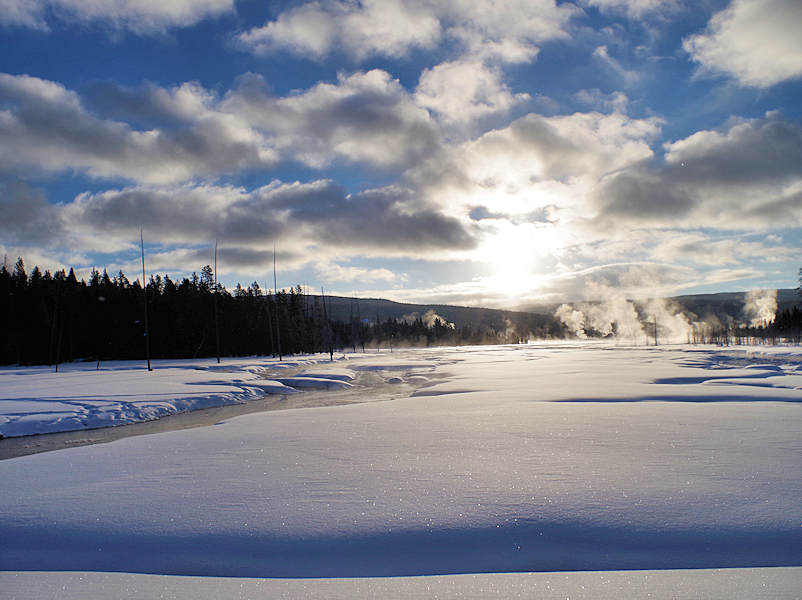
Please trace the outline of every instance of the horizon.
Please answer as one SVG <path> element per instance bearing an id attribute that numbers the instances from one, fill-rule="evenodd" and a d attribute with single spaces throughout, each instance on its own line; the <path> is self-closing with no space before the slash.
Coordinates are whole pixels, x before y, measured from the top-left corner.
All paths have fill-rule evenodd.
<path id="1" fill-rule="evenodd" d="M 284 1 L 266 6 L 255 0 L 212 0 L 202 3 L 95 2 L 88 6 L 68 0 L 34 0 L 9 6 L 0 19 L 0 245 L 1 253 L 46 271 L 71 268 L 85 280 L 92 269 L 137 274 L 143 229 L 148 273 L 181 278 L 212 263 L 217 241 L 220 281 L 229 289 L 255 281 L 272 282 L 273 247 L 277 250 L 279 288 L 299 285 L 339 296 L 508 310 L 539 304 L 586 301 L 614 293 L 631 299 L 796 288 L 802 247 L 802 75 L 802 6 L 794 0 L 594 0 L 518 2 L 501 6 L 461 0 Z"/>
<path id="2" fill-rule="evenodd" d="M 584 305 L 604 304 L 615 301 L 637 304 L 712 296 L 743 295 L 745 307 L 749 302 L 750 295 L 774 298 L 772 314 L 779 310 L 780 292 L 790 293 L 802 299 L 802 279 L 798 287 L 786 288 L 754 288 L 750 290 L 740 290 L 668 295 L 664 296 L 650 296 L 630 297 L 620 293 L 608 293 L 608 295 L 588 298 L 564 298 L 547 301 L 533 302 L 526 304 L 490 306 L 446 303 L 440 302 L 418 302 L 410 300 L 399 300 L 389 297 L 344 295 L 336 293 L 317 292 L 300 283 L 277 288 L 277 292 L 288 293 L 300 288 L 302 296 L 313 298 L 323 297 L 362 301 L 378 301 L 410 306 L 454 308 L 499 311 L 504 312 L 535 313 L 539 310 L 555 311 L 562 306 L 580 307 Z M 237 286 L 247 291 L 255 283 L 259 285 L 260 293 L 266 297 L 274 294 L 274 288 L 267 286 L 261 286 L 257 280 L 243 286 L 241 281 L 237 281 L 232 288 L 218 281 L 222 290 L 234 296 Z M 200 275 L 195 271 L 177 278 L 172 278 L 169 273 L 150 273 L 149 278 L 160 277 L 168 277 L 177 285 L 184 279 Z M 74 268 L 68 267 L 64 272 L 73 271 L 78 281 L 88 285 L 90 277 L 81 277 Z M 1 268 L 6 269 L 10 275 L 15 269 L 6 255 Z M 33 268 L 39 268 L 41 274 L 45 272 L 37 265 L 32 266 L 25 264 L 26 274 L 30 280 Z M 141 284 L 141 277 L 130 278 L 127 274 L 123 273 L 130 284 Z M 112 281 L 117 282 L 119 274 L 106 273 Z M 558 311 L 549 315 L 561 320 Z M 53 272 L 47 271 L 52 277 Z M 102 271 L 97 272 L 102 275 Z"/>

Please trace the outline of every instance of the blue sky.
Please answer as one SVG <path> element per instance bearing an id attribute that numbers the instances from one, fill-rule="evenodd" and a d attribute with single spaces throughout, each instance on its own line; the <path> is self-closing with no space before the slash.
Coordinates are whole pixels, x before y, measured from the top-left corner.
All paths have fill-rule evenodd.
<path id="1" fill-rule="evenodd" d="M 219 271 L 226 286 L 270 278 L 273 246 L 278 250 L 280 285 L 304 284 L 338 293 L 416 301 L 511 307 L 539 302 L 593 297 L 614 290 L 634 297 L 795 286 L 802 253 L 802 4 L 797 0 L 509 0 L 412 0 L 259 2 L 254 0 L 129 0 L 0 0 L 0 252 L 46 268 L 106 269 L 136 276 L 140 227 L 145 231 L 149 270 L 178 278 L 211 262 L 215 238 L 219 244 Z"/>

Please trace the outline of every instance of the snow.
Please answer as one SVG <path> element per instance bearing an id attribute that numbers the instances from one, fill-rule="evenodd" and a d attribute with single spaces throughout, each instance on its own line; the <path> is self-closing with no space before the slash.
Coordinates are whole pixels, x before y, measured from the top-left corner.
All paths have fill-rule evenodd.
<path id="1" fill-rule="evenodd" d="M 290 394 L 298 391 L 274 379 L 265 379 L 269 374 L 306 368 L 322 360 L 324 354 L 282 362 L 267 358 L 226 359 L 225 364 L 219 365 L 209 359 L 191 361 L 169 360 L 153 361 L 153 371 L 148 373 L 143 362 L 125 361 L 105 362 L 97 370 L 96 363 L 75 363 L 60 366 L 60 373 L 45 367 L 0 367 L 0 434 L 6 437 L 111 426 L 151 420 L 179 412 L 248 401 L 265 394 Z"/>
<path id="2" fill-rule="evenodd" d="M 579 572 L 563 573 L 518 573 L 389 578 L 291 579 L 268 579 L 161 576 L 121 573 L 56 573 L 50 572 L 0 573 L 0 586 L 9 600 L 104 600 L 108 598 L 147 599 L 157 598 L 202 600 L 270 598 L 276 600 L 295 598 L 302 599 L 351 600 L 355 598 L 410 599 L 447 599 L 474 600 L 520 598 L 550 600 L 619 600 L 623 598 L 648 598 L 655 600 L 730 598 L 748 598 L 752 600 L 778 600 L 798 598 L 802 583 L 802 568 Z"/>
<path id="3" fill-rule="evenodd" d="M 278 379 L 279 382 L 287 386 L 301 389 L 305 388 L 320 389 L 345 389 L 351 387 L 349 383 L 341 380 L 307 375 L 298 375 L 300 376 Z"/>
<path id="4" fill-rule="evenodd" d="M 557 343 L 473 348 L 439 348 L 346 357 L 331 364 L 317 357 L 281 370 L 256 358 L 225 370 L 163 365 L 150 374 L 109 366 L 107 385 L 127 381 L 128 403 L 177 402 L 181 388 L 196 387 L 195 397 L 248 393 L 254 377 L 336 380 L 369 400 L 381 394 L 388 377 L 401 377 L 392 400 L 249 414 L 207 427 L 144 436 L 0 461 L 0 571 L 108 572 L 204 577 L 274 578 L 385 577 L 523 572 L 648 570 L 658 578 L 677 568 L 675 584 L 741 590 L 733 581 L 755 581 L 748 571 L 726 571 L 722 579 L 686 569 L 802 567 L 802 435 L 802 350 L 798 348 L 625 347 Z M 41 399 L 42 403 L 84 404 L 109 398 L 93 370 L 64 372 L 64 390 Z M 0 373 L 2 391 L 17 411 L 56 386 L 13 370 Z M 759 569 L 778 590 L 799 589 L 799 570 Z M 470 580 L 475 589 L 528 585 L 514 576 Z M 420 577 L 386 584 L 425 597 Z M 324 373 L 328 368 L 353 372 L 351 383 Z M 45 411 L 27 416 L 4 410 L 16 422 L 47 417 Z M 446 596 L 468 579 L 442 579 Z M 270 590 L 281 590 L 285 583 L 259 579 Z M 565 582 L 577 598 L 581 578 Z M 621 586 L 635 574 L 609 575 Z M 326 390 L 298 393 L 287 401 L 309 394 L 339 394 Z M 123 413 L 109 400 L 109 415 Z"/>

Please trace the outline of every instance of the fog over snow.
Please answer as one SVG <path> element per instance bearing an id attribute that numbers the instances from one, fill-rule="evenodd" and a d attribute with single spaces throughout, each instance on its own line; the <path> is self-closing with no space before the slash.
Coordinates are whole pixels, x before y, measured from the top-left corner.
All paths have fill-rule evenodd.
<path id="1" fill-rule="evenodd" d="M 802 233 L 802 44 L 802 7 L 797 0 L 601 0 L 489 2 L 471 0 L 176 1 L 167 3 L 58 0 L 1 0 L 0 19 L 0 253 L 49 269 L 75 267 L 82 277 L 94 267 L 137 277 L 139 229 L 144 229 L 149 272 L 181 277 L 212 262 L 212 248 L 218 239 L 220 277 L 227 287 L 266 279 L 277 246 L 281 286 L 303 283 L 340 293 L 405 300 L 509 307 L 538 300 L 581 301 L 593 286 L 615 287 L 625 298 L 696 292 L 794 287 Z"/>

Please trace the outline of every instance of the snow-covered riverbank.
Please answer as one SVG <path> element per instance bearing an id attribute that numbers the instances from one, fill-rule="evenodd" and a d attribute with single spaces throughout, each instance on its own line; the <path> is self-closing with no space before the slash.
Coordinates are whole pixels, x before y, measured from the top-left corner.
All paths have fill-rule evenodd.
<path id="1" fill-rule="evenodd" d="M 100 368 L 94 363 L 74 363 L 62 366 L 57 374 L 52 367 L 0 367 L 0 435 L 7 437 L 89 429 L 143 422 L 186 411 L 247 402 L 266 395 L 290 395 L 302 390 L 339 390 L 349 387 L 357 375 L 349 368 L 338 368 L 344 361 L 368 370 L 389 368 L 398 361 L 391 355 L 353 355 L 349 362 L 341 353 L 333 364 L 328 355 L 323 354 L 279 360 L 263 357 L 226 359 L 219 366 L 214 359 L 153 361 L 153 371 L 147 372 L 142 361 L 118 361 L 101 363 Z M 411 366 L 425 369 L 434 365 L 418 360 Z"/>

